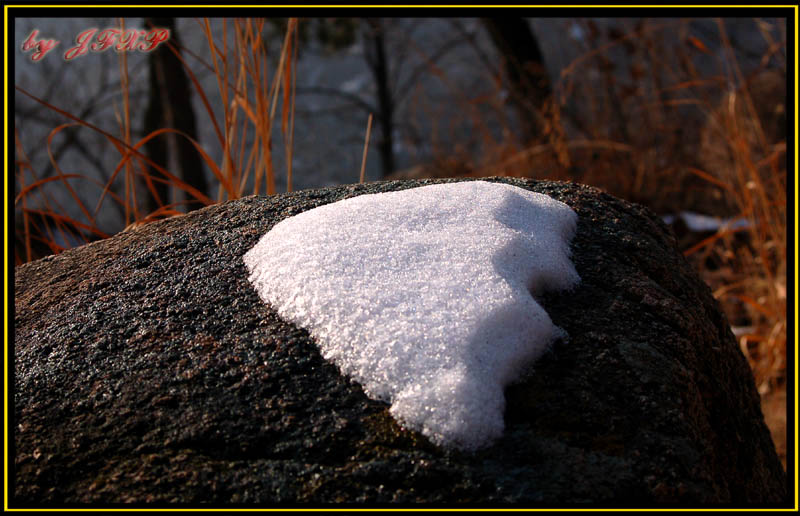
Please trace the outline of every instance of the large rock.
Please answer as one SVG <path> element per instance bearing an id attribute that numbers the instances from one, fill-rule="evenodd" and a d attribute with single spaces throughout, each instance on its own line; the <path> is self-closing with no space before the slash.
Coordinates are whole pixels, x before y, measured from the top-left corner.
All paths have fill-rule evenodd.
<path id="1" fill-rule="evenodd" d="M 439 181 L 396 181 L 298 192 L 269 198 L 249 197 L 160 222 L 15 268 L 14 425 L 12 504 L 151 502 L 279 503 L 388 502 L 571 504 L 770 504 L 787 502 L 785 476 L 763 420 L 751 372 L 710 292 L 678 252 L 666 227 L 649 211 L 584 186 L 513 179 L 496 179 L 544 193 L 570 205 L 580 216 L 572 257 L 583 283 L 573 293 L 547 296 L 542 302 L 554 321 L 569 333 L 569 342 L 557 342 L 525 380 L 507 389 L 506 431 L 493 447 L 474 454 L 438 449 L 418 434 L 399 428 L 384 403 L 373 401 L 322 359 L 309 334 L 279 319 L 249 285 L 242 257 L 277 221 L 316 206 L 360 194 L 403 189 Z"/>

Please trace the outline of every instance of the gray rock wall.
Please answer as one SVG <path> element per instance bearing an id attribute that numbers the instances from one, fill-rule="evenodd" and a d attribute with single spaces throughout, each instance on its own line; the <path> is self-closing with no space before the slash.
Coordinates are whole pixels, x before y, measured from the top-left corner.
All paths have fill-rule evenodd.
<path id="1" fill-rule="evenodd" d="M 555 323 L 570 334 L 569 342 L 557 342 L 525 380 L 506 389 L 506 433 L 492 448 L 473 454 L 438 449 L 420 435 L 401 429 L 388 413 L 388 405 L 374 401 L 322 359 L 307 333 L 279 319 L 249 285 L 242 257 L 276 222 L 304 210 L 355 195 L 402 189 L 441 181 L 397 181 L 311 190 L 265 198 L 251 197 L 212 206 L 15 268 L 12 506 L 75 503 L 153 502 L 160 503 L 326 504 L 343 502 L 507 505 L 771 505 L 788 502 L 786 479 L 764 423 L 750 370 L 709 290 L 677 250 L 665 225 L 647 210 L 581 185 L 514 179 L 495 179 L 547 194 L 571 206 L 580 216 L 572 257 L 583 283 L 572 293 L 546 296 L 542 301 Z"/>

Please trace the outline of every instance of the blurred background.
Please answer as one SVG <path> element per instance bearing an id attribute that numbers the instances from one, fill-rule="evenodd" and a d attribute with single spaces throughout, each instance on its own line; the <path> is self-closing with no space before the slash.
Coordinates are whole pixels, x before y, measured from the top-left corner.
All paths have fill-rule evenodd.
<path id="1" fill-rule="evenodd" d="M 15 262 L 19 264 L 155 220 L 233 198 L 373 180 L 436 177 L 515 176 L 586 183 L 650 208 L 673 228 L 680 248 L 718 298 L 754 371 L 766 418 L 785 466 L 786 434 L 786 356 L 787 20 L 743 18 L 279 18 L 275 19 L 169 18 L 32 18 L 15 20 L 14 78 L 15 168 Z M 98 43 L 103 28 L 119 45 L 127 36 L 169 28 L 170 38 L 152 50 L 92 51 L 70 60 L 63 57 L 83 33 L 88 43 Z M 60 41 L 39 60 L 24 43 Z"/>

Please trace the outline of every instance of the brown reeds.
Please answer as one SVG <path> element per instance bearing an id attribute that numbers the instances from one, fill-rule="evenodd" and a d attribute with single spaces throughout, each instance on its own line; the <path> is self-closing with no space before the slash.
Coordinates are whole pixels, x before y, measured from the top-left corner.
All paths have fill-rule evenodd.
<path id="1" fill-rule="evenodd" d="M 276 66 L 270 64 L 266 44 L 262 37 L 265 21 L 261 19 L 233 20 L 233 46 L 229 45 L 228 20 L 221 20 L 221 34 L 215 41 L 208 18 L 199 22 L 209 44 L 211 64 L 194 56 L 202 66 L 212 70 L 216 77 L 223 108 L 223 126 L 221 130 L 208 96 L 180 51 L 169 41 L 168 47 L 182 62 L 215 130 L 222 153 L 221 163 L 216 163 L 199 143 L 180 131 L 167 127 L 154 131 L 136 142 L 132 140 L 130 88 L 126 52 L 119 52 L 121 110 L 115 110 L 120 136 L 115 136 L 17 86 L 19 92 L 71 121 L 52 130 L 48 137 L 48 151 L 56 176 L 39 179 L 25 155 L 21 140 L 16 139 L 17 161 L 15 175 L 20 190 L 15 197 L 15 206 L 23 221 L 16 228 L 15 262 L 19 264 L 50 252 L 59 252 L 66 247 L 105 237 L 122 228 L 104 230 L 99 227 L 98 217 L 108 198 L 122 208 L 125 228 L 181 213 L 178 208 L 190 200 L 172 202 L 159 198 L 155 183 L 165 184 L 204 205 L 245 195 L 249 184 L 253 193 L 276 193 L 272 149 L 273 127 L 279 102 L 282 112 L 280 131 L 285 144 L 288 189 L 291 190 L 297 47 L 297 19 L 290 19 Z M 60 132 L 81 126 L 102 135 L 122 157 L 104 185 L 83 174 L 62 172 L 50 149 L 51 144 Z M 211 171 L 218 185 L 215 199 L 167 171 L 166 164 L 153 163 L 140 149 L 152 138 L 166 137 L 175 134 L 190 141 Z M 97 187 L 97 202 L 94 209 L 89 209 L 69 181 L 78 181 Z M 58 188 L 68 193 L 81 218 L 67 215 L 76 211 L 65 209 L 56 202 L 49 188 Z M 146 213 L 143 205 L 142 184 L 160 205 L 154 212 Z M 245 148 L 251 126 L 256 136 L 249 150 Z M 115 193 L 121 175 L 122 195 Z M 125 20 L 119 19 L 120 29 L 125 30 Z M 37 242 L 41 252 L 34 252 Z M 85 195 L 91 189 L 82 187 Z"/>

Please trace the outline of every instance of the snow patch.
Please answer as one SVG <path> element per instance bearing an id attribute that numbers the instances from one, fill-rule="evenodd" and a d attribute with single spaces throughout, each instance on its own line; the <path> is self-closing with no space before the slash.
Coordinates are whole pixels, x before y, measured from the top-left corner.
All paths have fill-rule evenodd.
<path id="1" fill-rule="evenodd" d="M 472 450 L 485 446 L 503 433 L 504 387 L 513 381 L 559 337 L 564 335 L 534 298 L 546 291 L 572 288 L 580 279 L 569 257 L 569 244 L 576 230 L 577 215 L 568 206 L 545 195 L 506 184 L 474 181 L 425 186 L 401 191 L 358 196 L 309 210 L 276 224 L 243 258 L 259 296 L 284 318 L 309 331 L 316 340 L 324 358 L 335 363 L 345 375 L 361 384 L 369 397 L 391 403 L 391 414 L 404 426 L 421 432 L 437 444 Z"/>
<path id="2" fill-rule="evenodd" d="M 676 215 L 670 214 L 662 216 L 662 220 L 669 225 L 673 224 L 678 219 L 683 220 L 689 230 L 693 232 L 715 232 L 723 228 L 732 229 L 741 229 L 748 228 L 752 226 L 751 222 L 746 219 L 741 217 L 722 219 L 718 217 L 687 211 L 682 211 Z"/>

